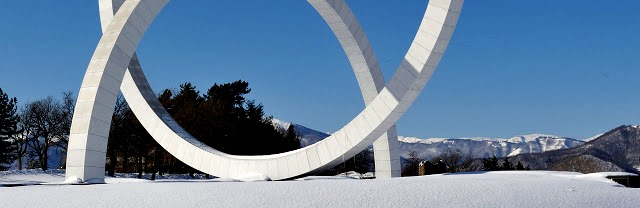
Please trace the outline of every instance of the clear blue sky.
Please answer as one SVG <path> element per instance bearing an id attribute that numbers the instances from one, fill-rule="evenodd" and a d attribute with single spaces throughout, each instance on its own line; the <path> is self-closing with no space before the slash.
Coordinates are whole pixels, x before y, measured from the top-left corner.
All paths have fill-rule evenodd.
<path id="1" fill-rule="evenodd" d="M 543 133 L 582 139 L 624 124 L 640 124 L 640 2 L 633 0 L 607 2 L 591 0 L 535 1 L 491 1 L 467 0 L 451 45 L 431 81 L 409 111 L 399 122 L 399 135 L 423 137 L 509 137 L 522 134 Z M 253 90 L 249 97 L 263 103 L 268 114 L 322 131 L 335 131 L 360 112 L 364 105 L 354 76 L 340 45 L 322 19 L 305 0 L 276 0 L 264 1 L 208 0 L 186 1 L 172 0 L 145 35 L 139 49 L 142 64 L 154 89 L 176 88 L 181 83 L 192 82 L 203 92 L 215 82 L 220 83 L 242 79 L 248 81 Z M 47 1 L 37 0 L 3 1 L 0 13 L 0 87 L 11 96 L 18 97 L 20 104 L 50 95 L 59 96 L 62 91 L 78 91 L 87 64 L 100 37 L 97 0 Z M 386 78 L 391 77 L 411 42 L 427 4 L 427 0 L 347 0 L 367 32 L 381 63 Z"/>

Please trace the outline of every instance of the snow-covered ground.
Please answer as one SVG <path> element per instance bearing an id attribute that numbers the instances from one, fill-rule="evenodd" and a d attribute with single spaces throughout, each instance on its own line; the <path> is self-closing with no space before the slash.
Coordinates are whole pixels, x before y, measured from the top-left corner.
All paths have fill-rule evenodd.
<path id="1" fill-rule="evenodd" d="M 204 180 L 168 179 L 151 182 L 147 180 L 115 178 L 108 178 L 106 185 L 51 185 L 63 181 L 63 174 L 59 172 L 51 174 L 10 172 L 0 174 L 0 184 L 34 181 L 47 182 L 51 184 L 15 187 L 0 187 L 0 204 L 4 207 L 637 207 L 640 203 L 640 189 L 625 188 L 604 177 L 612 173 L 598 174 L 584 174 L 565 172 L 527 171 L 529 172 L 479 172 L 473 173 L 372 180 L 349 179 L 345 177 L 309 177 L 301 180 L 274 182 L 233 182 L 229 180 Z"/>

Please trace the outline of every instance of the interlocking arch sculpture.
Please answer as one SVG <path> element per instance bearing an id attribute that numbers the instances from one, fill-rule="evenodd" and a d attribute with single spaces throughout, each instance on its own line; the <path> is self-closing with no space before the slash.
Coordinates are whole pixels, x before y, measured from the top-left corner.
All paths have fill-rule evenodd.
<path id="1" fill-rule="evenodd" d="M 357 20 L 343 0 L 308 0 L 322 16 L 336 34 L 348 57 L 358 80 L 366 105 L 365 109 L 346 125 L 328 138 L 304 148 L 279 154 L 259 156 L 242 156 L 226 154 L 201 143 L 178 125 L 161 105 L 149 85 L 138 60 L 135 51 L 143 35 L 156 16 L 169 0 L 100 0 L 100 12 L 103 35 L 90 62 L 79 93 L 69 139 L 66 177 L 68 182 L 103 183 L 107 141 L 113 110 L 118 92 L 121 91 L 136 116 L 152 137 L 170 153 L 191 167 L 218 177 L 234 178 L 251 173 L 259 173 L 275 180 L 287 179 L 333 167 L 341 162 L 343 157 L 351 157 L 373 144 L 376 151 L 376 174 L 382 177 L 399 176 L 399 162 L 397 158 L 397 143 L 394 125 L 410 106 L 430 79 L 448 45 L 459 16 L 464 0 L 430 0 L 425 14 L 416 36 L 399 68 L 386 85 L 372 49 Z"/>

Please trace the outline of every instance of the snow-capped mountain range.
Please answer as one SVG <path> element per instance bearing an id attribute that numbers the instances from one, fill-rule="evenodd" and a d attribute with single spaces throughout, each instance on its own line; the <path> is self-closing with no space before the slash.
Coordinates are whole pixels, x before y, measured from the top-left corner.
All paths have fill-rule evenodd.
<path id="1" fill-rule="evenodd" d="M 501 157 L 511 156 L 528 153 L 539 153 L 553 150 L 573 148 L 584 143 L 583 141 L 550 135 L 537 134 L 517 136 L 509 139 L 500 139 L 479 137 L 477 138 L 439 138 L 421 139 L 413 137 L 406 137 L 398 136 L 401 143 L 401 156 L 407 157 L 410 152 L 415 151 L 420 158 L 430 158 L 439 154 L 446 148 L 459 149 L 467 153 L 471 153 L 479 158 L 496 156 Z"/>
<path id="2" fill-rule="evenodd" d="M 558 136 L 539 134 L 518 136 L 508 139 L 501 139 L 480 137 L 466 138 L 435 138 L 423 139 L 415 137 L 407 137 L 399 136 L 398 139 L 401 143 L 401 156 L 406 158 L 410 153 L 415 151 L 420 158 L 429 159 L 439 154 L 444 150 L 448 148 L 459 149 L 466 153 L 472 153 L 478 158 L 495 156 L 500 157 L 511 156 L 528 153 L 539 153 L 554 150 L 573 148 L 585 143 L 582 141 Z M 314 130 L 300 125 L 294 124 L 295 131 L 301 136 L 301 146 L 307 146 L 315 143 L 329 136 L 329 134 Z M 283 121 L 277 119 L 273 119 L 274 126 L 284 130 L 290 127 L 291 123 Z"/>
<path id="3" fill-rule="evenodd" d="M 567 170 L 585 172 L 604 172 L 621 171 L 633 173 L 640 173 L 640 126 L 636 126 L 622 125 L 607 132 L 598 137 L 591 140 L 575 148 L 547 152 L 540 154 L 522 154 L 511 158 L 515 161 L 522 161 L 528 164 L 534 169 L 557 170 Z"/>

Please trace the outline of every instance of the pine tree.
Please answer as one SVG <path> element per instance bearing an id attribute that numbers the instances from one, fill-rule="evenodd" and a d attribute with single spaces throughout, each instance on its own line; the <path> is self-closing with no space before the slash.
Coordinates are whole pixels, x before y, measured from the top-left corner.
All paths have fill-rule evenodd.
<path id="1" fill-rule="evenodd" d="M 445 162 L 441 160 L 440 160 L 435 163 L 435 174 L 441 174 L 449 172 L 447 170 L 448 168 Z"/>
<path id="2" fill-rule="evenodd" d="M 482 170 L 487 171 L 496 171 L 500 170 L 500 166 L 498 164 L 498 160 L 496 156 L 495 155 L 491 158 L 484 158 L 483 161 L 483 165 Z"/>
<path id="3" fill-rule="evenodd" d="M 9 168 L 2 164 L 8 164 L 12 163 L 15 158 L 15 153 L 14 151 L 15 147 L 12 141 L 10 141 L 10 138 L 18 133 L 17 127 L 18 117 L 16 113 L 17 107 L 16 109 L 17 98 L 9 98 L 7 94 L 3 92 L 0 87 L 0 171 Z"/>
<path id="4" fill-rule="evenodd" d="M 509 161 L 507 157 L 505 157 L 502 167 L 502 170 L 514 170 L 513 164 Z"/>
<path id="5" fill-rule="evenodd" d="M 282 144 L 284 147 L 283 151 L 295 150 L 300 148 L 300 140 L 298 135 L 296 131 L 295 130 L 295 126 L 294 124 L 290 124 L 285 133 Z"/>
<path id="6" fill-rule="evenodd" d="M 525 170 L 525 168 L 521 162 L 519 160 L 515 168 L 517 170 Z"/>
<path id="7" fill-rule="evenodd" d="M 251 90 L 247 82 L 239 80 L 234 82 L 225 84 L 214 84 L 203 96 L 192 83 L 181 84 L 178 90 L 165 90 L 158 95 L 158 99 L 167 111 L 183 129 L 203 143 L 213 148 L 229 154 L 240 155 L 262 155 L 275 154 L 293 150 L 300 148 L 299 135 L 295 132 L 294 125 L 285 130 L 278 129 L 273 125 L 272 117 L 266 116 L 262 105 L 245 97 Z M 110 175 L 118 171 L 129 172 L 136 172 L 140 175 L 140 171 L 164 173 L 198 173 L 168 153 L 154 141 L 140 124 L 125 103 L 121 103 L 124 108 L 115 111 L 113 119 L 107 153 L 109 160 L 107 171 Z"/>

